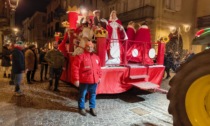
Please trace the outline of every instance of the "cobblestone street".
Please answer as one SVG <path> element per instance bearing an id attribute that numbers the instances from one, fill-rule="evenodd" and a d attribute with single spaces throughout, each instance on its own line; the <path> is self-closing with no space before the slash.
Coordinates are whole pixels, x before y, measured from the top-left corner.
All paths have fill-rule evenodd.
<path id="1" fill-rule="evenodd" d="M 97 117 L 94 117 L 89 114 L 85 117 L 79 114 L 77 108 L 77 100 L 78 90 L 75 88 L 68 85 L 61 81 L 59 87 L 60 92 L 56 93 L 48 89 L 48 81 L 41 82 L 37 82 L 31 85 L 26 84 L 24 81 L 21 87 L 23 90 L 24 96 L 15 96 L 13 91 L 15 86 L 9 85 L 9 79 L 0 77 L 0 126 L 172 126 L 172 117 L 169 115 L 167 110 L 169 102 L 166 98 L 166 94 L 156 93 L 150 93 L 134 88 L 126 92 L 121 94 L 107 95 L 97 95 Z M 168 80 L 163 80 L 162 85 L 164 89 L 168 89 Z M 88 108 L 88 102 L 86 102 L 86 108 Z M 37 77 L 36 80 L 40 80 Z M 36 74 L 39 75 L 38 71 Z"/>

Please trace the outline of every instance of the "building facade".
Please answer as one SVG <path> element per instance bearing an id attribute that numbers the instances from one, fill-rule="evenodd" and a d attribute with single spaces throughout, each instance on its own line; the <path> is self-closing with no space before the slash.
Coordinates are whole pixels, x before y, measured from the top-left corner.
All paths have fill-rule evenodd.
<path id="1" fill-rule="evenodd" d="M 11 16 L 10 18 L 11 14 L 11 7 L 10 9 L 9 4 L 7 0 L 0 0 L 0 52 L 2 52 L 2 47 L 4 43 L 4 36 L 9 35 L 11 32 L 10 26 L 11 20 Z"/>
<path id="2" fill-rule="evenodd" d="M 66 5 L 68 5 L 68 1 L 64 0 L 53 0 L 48 4 L 47 9 L 47 42 L 49 43 L 55 40 L 54 36 L 55 32 L 59 32 L 63 33 L 65 29 L 63 28 L 61 23 L 66 20 L 67 20 L 67 16 L 66 11 L 68 6 Z"/>
<path id="3" fill-rule="evenodd" d="M 27 42 L 31 41 L 30 40 L 30 29 L 29 31 L 30 23 L 30 18 L 26 18 L 22 23 L 23 27 L 22 28 L 24 41 Z"/>
<path id="4" fill-rule="evenodd" d="M 26 18 L 23 22 L 24 36 L 23 34 L 26 44 L 35 44 L 39 47 L 40 47 L 44 46 L 47 40 L 46 39 L 47 30 L 46 29 L 47 22 L 46 21 L 46 13 L 42 12 L 38 12 L 38 11 L 34 13 L 32 17 L 28 18 Z"/>

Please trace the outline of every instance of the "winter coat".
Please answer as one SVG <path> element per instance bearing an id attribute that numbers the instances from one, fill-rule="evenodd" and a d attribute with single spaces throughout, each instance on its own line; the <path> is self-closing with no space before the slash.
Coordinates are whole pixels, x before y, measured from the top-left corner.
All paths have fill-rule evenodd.
<path id="1" fill-rule="evenodd" d="M 53 49 L 53 50 L 48 51 L 46 54 L 44 59 L 48 62 L 49 66 L 53 68 L 61 68 L 65 66 L 65 58 L 63 54 L 58 50 L 57 49 Z"/>
<path id="2" fill-rule="evenodd" d="M 31 49 L 27 49 L 25 52 L 25 68 L 29 70 L 34 70 L 34 66 L 38 63 L 35 63 L 36 61 L 35 57 L 36 59 L 35 55 L 36 56 L 32 50 Z"/>
<path id="3" fill-rule="evenodd" d="M 39 60 L 40 64 L 47 64 L 47 62 L 44 58 L 46 54 L 47 53 L 43 51 L 40 53 Z"/>
<path id="4" fill-rule="evenodd" d="M 166 53 L 164 57 L 164 66 L 167 68 L 172 68 L 174 64 L 173 63 L 173 57 L 172 53 Z"/>
<path id="5" fill-rule="evenodd" d="M 136 34 L 135 30 L 132 26 L 128 26 L 127 29 L 126 33 L 128 37 L 128 40 L 134 40 L 135 38 L 135 34 Z"/>
<path id="6" fill-rule="evenodd" d="M 98 56 L 96 54 L 87 52 L 85 51 L 83 54 L 79 55 L 76 56 L 73 61 L 72 65 L 72 69 L 71 73 L 73 81 L 79 81 L 80 83 L 91 84 L 98 83 L 100 78 L 101 78 L 101 71 L 100 60 Z"/>
<path id="7" fill-rule="evenodd" d="M 19 74 L 23 72 L 25 68 L 24 59 L 24 55 L 22 51 L 18 48 L 15 47 L 13 51 L 12 52 L 12 72 L 15 74 Z"/>
<path id="8" fill-rule="evenodd" d="M 11 65 L 11 59 L 10 58 L 11 52 L 7 47 L 3 47 L 2 54 L 2 61 L 1 66 L 6 67 L 12 66 Z"/>

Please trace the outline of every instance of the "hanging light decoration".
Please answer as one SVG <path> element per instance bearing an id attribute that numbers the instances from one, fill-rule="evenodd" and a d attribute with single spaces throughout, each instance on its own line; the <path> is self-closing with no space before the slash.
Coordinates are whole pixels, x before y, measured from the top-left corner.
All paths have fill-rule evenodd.
<path id="1" fill-rule="evenodd" d="M 20 0 L 8 0 L 9 5 L 12 11 L 15 11 L 18 5 L 19 1 Z"/>

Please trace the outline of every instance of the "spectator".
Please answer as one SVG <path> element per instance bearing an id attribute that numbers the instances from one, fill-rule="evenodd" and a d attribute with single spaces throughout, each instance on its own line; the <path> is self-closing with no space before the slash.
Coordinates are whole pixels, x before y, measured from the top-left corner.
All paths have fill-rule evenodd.
<path id="1" fill-rule="evenodd" d="M 193 50 L 190 50 L 185 59 L 185 63 L 186 62 L 190 60 L 194 57 L 195 54 Z"/>
<path id="2" fill-rule="evenodd" d="M 181 60 L 179 52 L 175 52 L 174 57 L 173 56 L 174 62 L 172 68 L 172 69 L 175 73 L 180 65 L 180 60 Z"/>
<path id="3" fill-rule="evenodd" d="M 15 91 L 16 95 L 22 95 L 22 92 L 20 88 L 20 85 L 23 79 L 23 74 L 25 66 L 24 61 L 24 55 L 22 51 L 24 47 L 23 42 L 19 41 L 17 42 L 16 43 L 14 49 L 12 52 L 12 71 L 14 75 L 14 77 Z"/>
<path id="4" fill-rule="evenodd" d="M 59 81 L 62 71 L 62 69 L 65 70 L 65 58 L 63 54 L 58 50 L 58 43 L 56 42 L 54 42 L 53 45 L 54 48 L 46 53 L 45 57 L 44 57 L 45 59 L 48 63 L 50 67 L 50 71 L 49 84 L 49 88 L 50 90 L 53 84 L 53 78 L 55 78 L 54 91 L 55 91 L 59 92 L 58 87 Z"/>
<path id="5" fill-rule="evenodd" d="M 14 85 L 14 75 L 12 71 L 13 71 L 11 68 L 11 79 L 10 77 L 11 80 L 9 82 L 10 85 Z M 8 48 L 10 48 L 8 49 L 12 52 L 14 50 L 14 46 L 15 44 L 14 43 L 10 43 Z M 12 59 L 12 53 L 10 56 L 10 59 Z"/>
<path id="6" fill-rule="evenodd" d="M 170 69 L 172 68 L 173 64 L 173 58 L 172 51 L 171 53 L 170 51 L 166 53 L 164 58 L 164 62 L 165 70 L 166 74 L 167 74 L 165 79 L 169 79 L 171 77 L 170 74 Z"/>
<path id="7" fill-rule="evenodd" d="M 26 75 L 27 81 L 28 84 L 32 84 L 31 80 L 32 81 L 36 81 L 33 79 L 35 73 L 34 70 L 35 68 L 36 70 L 36 64 L 37 66 L 36 62 L 37 62 L 35 53 L 34 52 L 34 51 L 36 47 L 36 46 L 32 44 L 32 46 L 31 44 L 25 52 L 25 66 L 27 71 Z"/>
<path id="8" fill-rule="evenodd" d="M 44 58 L 47 52 L 47 48 L 43 48 L 41 51 L 39 59 L 41 65 L 40 76 L 40 81 L 43 81 L 43 74 L 44 72 L 44 76 L 45 80 L 47 80 L 47 76 L 48 66 L 47 62 Z"/>
<path id="9" fill-rule="evenodd" d="M 11 76 L 11 61 L 10 57 L 11 51 L 9 49 L 9 44 L 5 44 L 3 47 L 2 54 L 2 61 L 1 65 L 3 68 L 4 73 L 3 76 L 4 78 L 8 77 L 9 79 Z"/>
<path id="10" fill-rule="evenodd" d="M 101 74 L 100 60 L 98 56 L 96 54 L 92 53 L 94 50 L 94 46 L 92 42 L 86 42 L 85 48 L 85 52 L 83 54 L 79 55 L 77 55 L 73 61 L 72 66 L 72 73 L 73 79 L 75 86 L 79 86 L 79 98 L 78 102 L 79 112 L 81 115 L 86 116 L 85 103 L 85 97 L 87 92 L 91 93 L 90 94 L 90 98 L 89 103 L 90 113 L 94 116 L 98 115 L 97 114 L 95 109 L 96 105 L 96 92 L 97 84 L 100 82 Z"/>
<path id="11" fill-rule="evenodd" d="M 31 74 L 31 81 L 36 82 L 38 81 L 34 79 L 36 71 L 38 68 L 38 56 L 39 58 L 38 54 L 39 56 L 39 51 L 36 47 L 35 45 L 35 48 L 32 48 L 32 51 L 34 55 L 35 59 L 34 63 L 34 67 Z"/>

